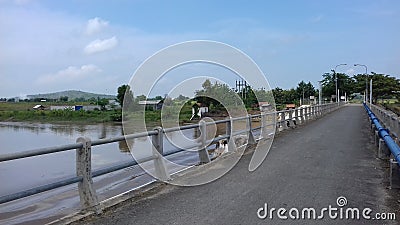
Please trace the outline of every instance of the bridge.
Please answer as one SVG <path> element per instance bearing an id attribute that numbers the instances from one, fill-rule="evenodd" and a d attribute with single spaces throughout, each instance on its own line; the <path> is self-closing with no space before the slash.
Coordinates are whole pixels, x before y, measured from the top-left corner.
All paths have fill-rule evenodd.
<path id="1" fill-rule="evenodd" d="M 72 183 L 78 183 L 83 212 L 52 222 L 56 224 L 70 223 L 75 224 L 284 224 L 307 224 L 311 223 L 326 224 L 398 224 L 394 218 L 399 213 L 397 181 L 397 173 L 398 139 L 400 120 L 394 115 L 374 105 L 348 104 L 343 106 L 335 103 L 322 106 L 314 106 L 309 108 L 277 112 L 280 116 L 277 122 L 277 132 L 267 158 L 255 171 L 249 172 L 248 168 L 254 149 L 250 144 L 243 156 L 233 169 L 219 179 L 207 184 L 191 187 L 182 187 L 156 182 L 106 201 L 98 202 L 90 184 L 93 177 L 131 166 L 137 162 L 96 171 L 84 173 L 77 168 L 77 176 L 65 181 L 0 198 L 0 202 L 4 203 Z M 235 154 L 228 151 L 227 155 L 210 162 L 208 157 L 200 153 L 199 160 L 202 164 L 174 174 L 164 174 L 171 179 L 191 180 L 204 173 L 214 173 L 230 163 Z M 76 148 L 78 152 L 89 151 L 91 146 L 113 141 L 109 140 L 96 141 L 80 140 L 80 143 L 55 149 L 44 149 L 17 155 L 0 156 L 0 160 L 4 161 Z M 248 131 L 258 141 L 269 140 L 263 129 L 270 124 L 263 123 L 260 127 L 248 127 Z M 360 210 L 359 219 L 347 219 L 348 208 Z M 83 159 L 78 157 L 77 162 L 81 168 L 90 168 L 90 158 Z M 162 132 L 157 130 L 143 134 L 136 134 L 127 138 L 134 138 L 144 135 L 156 135 Z M 232 132 L 216 140 L 234 137 Z M 372 210 L 366 215 L 361 215 L 366 209 Z M 259 136 L 255 136 L 255 131 L 261 129 Z M 228 120 L 223 123 L 231 124 L 233 120 Z M 250 118 L 241 118 L 251 123 Z M 157 161 L 153 157 L 145 160 Z M 163 175 L 162 166 L 158 172 Z M 330 208 L 337 209 L 331 214 Z"/>

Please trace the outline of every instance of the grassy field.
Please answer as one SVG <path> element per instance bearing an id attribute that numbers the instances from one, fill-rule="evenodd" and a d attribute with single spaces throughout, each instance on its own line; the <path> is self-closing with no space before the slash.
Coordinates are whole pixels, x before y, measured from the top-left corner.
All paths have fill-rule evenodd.
<path id="1" fill-rule="evenodd" d="M 0 102 L 0 121 L 25 122 L 58 122 L 62 123 L 66 122 L 87 123 L 93 123 L 117 121 L 121 121 L 121 117 L 122 113 L 121 110 L 116 110 L 102 111 L 98 110 L 90 111 L 56 110 L 33 110 L 33 107 L 38 104 L 41 104 L 48 108 L 52 105 L 88 105 L 88 103 L 75 103 L 71 102 L 65 103 L 53 103 L 27 102 L 12 103 L 6 102 Z M 161 111 L 146 111 L 145 118 L 146 116 L 146 122 L 159 122 L 161 119 Z M 185 122 L 189 121 L 191 114 L 191 107 L 185 104 L 180 113 L 180 121 Z M 142 112 L 138 112 L 131 116 L 134 118 L 142 118 Z"/>
<path id="2" fill-rule="evenodd" d="M 53 102 L 49 103 L 43 102 L 16 102 L 18 103 L 10 102 L 0 102 L 0 112 L 3 111 L 27 111 L 32 110 L 34 106 L 40 104 L 44 106 L 49 108 L 51 106 L 50 105 L 54 106 L 67 105 L 65 106 L 84 105 L 89 105 L 89 103 L 87 102 Z"/>

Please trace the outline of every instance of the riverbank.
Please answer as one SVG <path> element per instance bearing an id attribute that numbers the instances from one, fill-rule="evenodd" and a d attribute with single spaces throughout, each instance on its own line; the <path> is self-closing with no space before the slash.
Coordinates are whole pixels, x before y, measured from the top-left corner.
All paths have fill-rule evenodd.
<path id="1" fill-rule="evenodd" d="M 95 123 L 106 122 L 121 121 L 121 110 L 103 111 L 80 111 L 58 110 L 49 111 L 41 110 L 36 111 L 32 110 L 29 111 L 0 111 L 0 121 L 5 122 L 61 122 L 72 122 L 77 123 L 81 122 L 86 123 Z"/>

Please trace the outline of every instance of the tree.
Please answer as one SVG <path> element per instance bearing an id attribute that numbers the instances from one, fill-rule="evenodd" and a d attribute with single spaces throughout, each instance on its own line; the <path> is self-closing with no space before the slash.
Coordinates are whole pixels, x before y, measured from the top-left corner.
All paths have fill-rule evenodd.
<path id="1" fill-rule="evenodd" d="M 283 89 L 282 89 L 278 87 L 277 87 L 272 90 L 274 97 L 276 105 L 277 104 L 283 104 L 285 100 L 284 99 L 284 95 L 283 91 L 284 93 Z"/>
<path id="2" fill-rule="evenodd" d="M 67 102 L 68 100 L 68 96 L 62 96 L 58 99 L 62 102 Z"/>
<path id="3" fill-rule="evenodd" d="M 400 79 L 398 79 L 394 77 L 390 77 L 389 75 L 379 74 L 372 72 L 372 76 L 369 76 L 369 79 L 372 79 L 372 96 L 373 100 L 376 104 L 379 98 L 384 99 L 391 98 L 396 97 L 394 98 L 399 98 L 400 94 L 399 92 L 400 90 Z M 368 83 L 368 89 L 369 87 L 369 81 Z"/>
<path id="4" fill-rule="evenodd" d="M 106 104 L 107 106 L 109 102 L 108 99 L 104 98 L 100 99 L 98 102 L 99 107 L 100 105 L 101 110 L 106 110 Z"/>
<path id="5" fill-rule="evenodd" d="M 336 76 L 337 78 L 337 86 L 340 92 L 340 95 L 345 95 L 342 93 L 346 93 L 348 97 L 349 96 L 354 93 L 360 91 L 355 87 L 356 83 L 354 79 L 343 73 L 336 73 L 329 74 L 331 73 L 326 73 L 323 75 L 322 86 L 322 92 L 323 96 L 321 97 L 326 97 L 330 98 L 334 95 L 336 95 Z"/>
<path id="6" fill-rule="evenodd" d="M 138 95 L 140 96 L 136 96 L 136 100 L 139 101 L 145 101 L 147 99 L 145 95 Z"/>
<path id="7" fill-rule="evenodd" d="M 303 99 L 303 105 L 305 99 L 309 99 L 310 96 L 314 96 L 315 94 L 315 89 L 311 82 L 305 83 L 304 81 L 300 81 L 302 82 L 298 83 L 298 87 L 296 88 L 297 98 L 299 98 Z"/>
<path id="8" fill-rule="evenodd" d="M 176 98 L 176 100 L 181 101 L 187 100 L 190 98 L 185 96 L 181 94 Z"/>
<path id="9" fill-rule="evenodd" d="M 123 85 L 119 87 L 118 86 L 117 93 L 117 100 L 121 106 L 122 107 L 123 107 L 124 101 L 129 104 L 132 103 L 133 103 L 134 99 L 132 91 L 130 90 L 130 86 L 128 85 Z"/>
<path id="10" fill-rule="evenodd" d="M 195 92 L 195 96 L 194 100 L 195 100 L 208 106 L 214 106 L 217 108 L 221 108 L 223 103 L 225 107 L 230 106 L 235 106 L 240 105 L 241 100 L 239 98 L 236 93 L 225 84 L 220 84 L 216 81 L 213 85 L 208 79 L 202 85 L 203 89 L 201 90 L 196 90 Z"/>

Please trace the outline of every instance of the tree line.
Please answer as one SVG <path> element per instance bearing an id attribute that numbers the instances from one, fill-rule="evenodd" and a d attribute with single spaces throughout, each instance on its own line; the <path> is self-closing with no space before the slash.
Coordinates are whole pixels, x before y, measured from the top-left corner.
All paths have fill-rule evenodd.
<path id="1" fill-rule="evenodd" d="M 215 108 L 223 108 L 222 102 L 229 105 L 239 104 L 238 99 L 248 108 L 257 107 L 259 102 L 263 101 L 271 103 L 274 102 L 278 105 L 293 104 L 299 105 L 302 104 L 310 104 L 312 95 L 318 103 L 319 91 L 311 82 L 300 81 L 295 88 L 285 89 L 277 87 L 269 91 L 262 89 L 255 89 L 250 86 L 246 86 L 240 90 L 235 90 L 231 88 L 226 84 L 221 84 L 217 82 L 213 83 L 207 79 L 202 85 L 202 89 L 195 91 L 195 96 L 193 100 Z M 375 103 L 380 99 L 397 98 L 400 102 L 400 79 L 388 75 L 371 72 L 373 73 L 368 75 L 362 74 L 355 75 L 351 77 L 343 73 L 326 73 L 322 75 L 321 86 L 322 84 L 322 99 L 326 101 L 336 101 L 336 85 L 340 92 L 339 96 L 346 96 L 350 99 L 356 96 L 363 95 L 366 87 L 366 81 L 369 93 L 369 80 L 372 79 L 373 85 L 373 102 Z M 117 91 L 117 101 L 122 105 L 126 103 L 137 105 L 138 101 L 149 100 L 146 96 L 140 95 L 135 97 L 131 91 L 129 85 L 121 85 Z M 157 96 L 151 100 L 171 101 L 172 99 L 167 96 Z M 181 94 L 176 100 L 180 101 L 190 99 Z M 232 93 L 236 93 L 240 98 L 232 98 Z M 214 96 L 212 99 L 206 96 Z M 123 98 L 128 96 L 128 100 Z"/>

